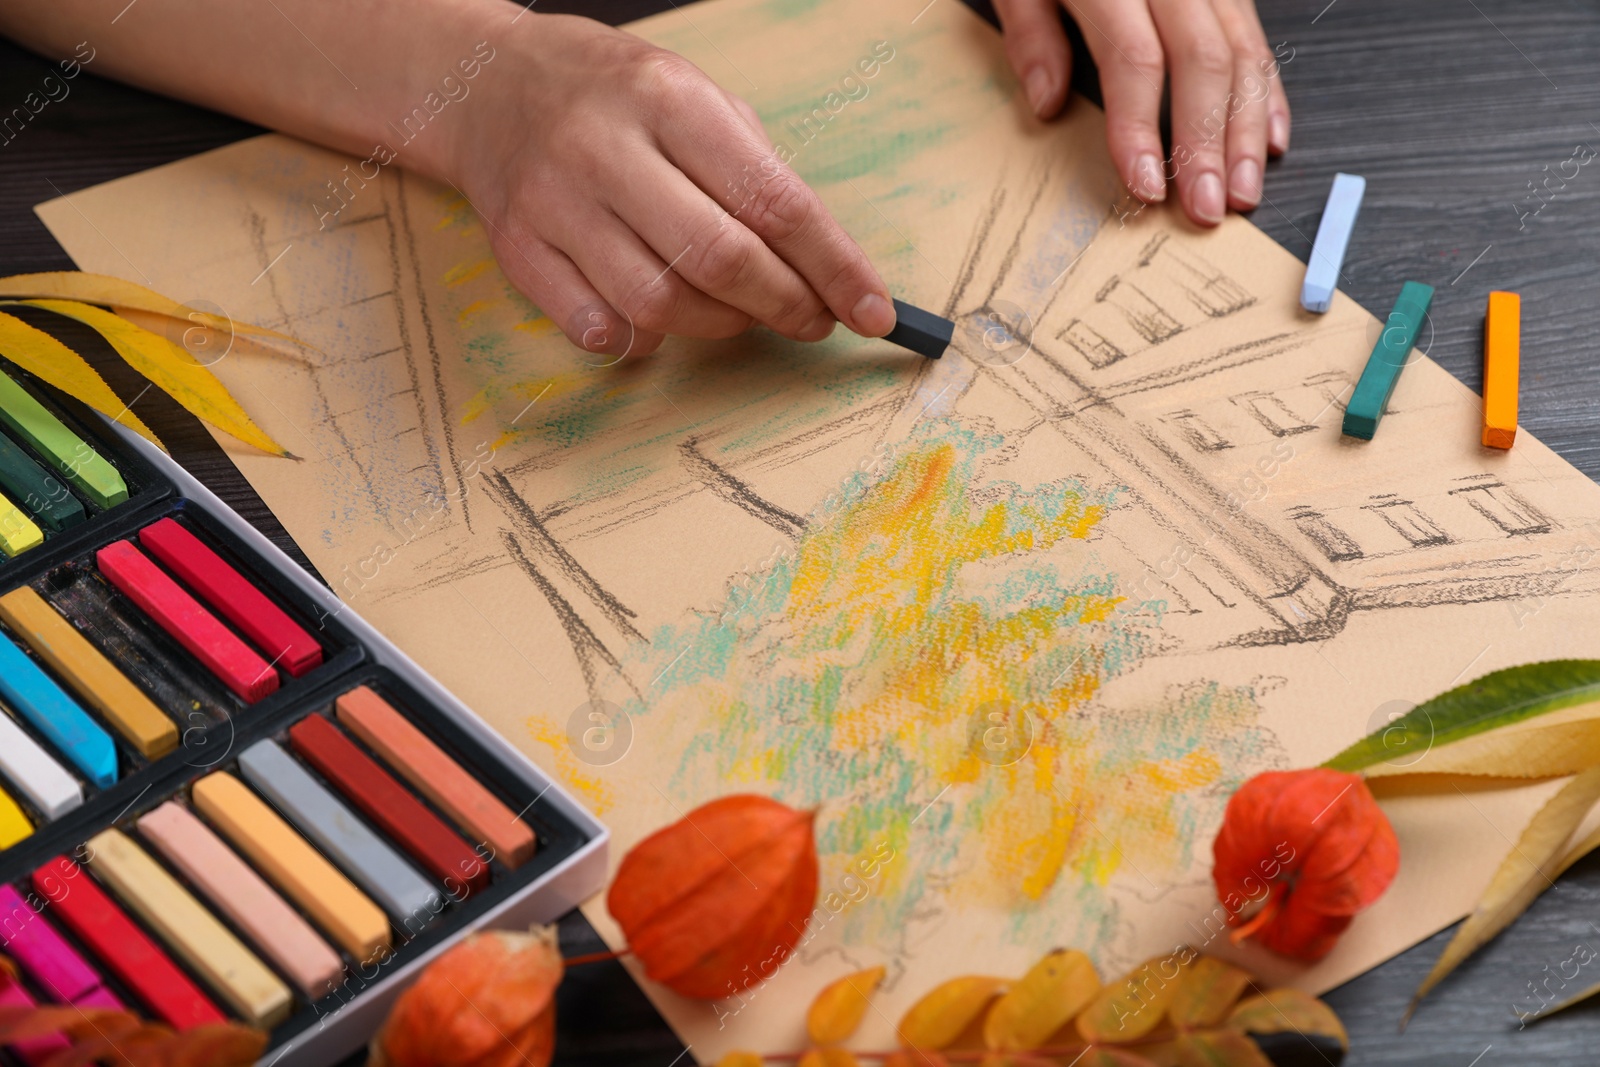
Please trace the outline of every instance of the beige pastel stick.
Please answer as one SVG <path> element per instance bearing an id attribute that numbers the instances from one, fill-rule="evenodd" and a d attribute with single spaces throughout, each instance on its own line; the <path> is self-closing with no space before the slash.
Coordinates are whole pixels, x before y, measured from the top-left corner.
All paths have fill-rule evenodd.
<path id="1" fill-rule="evenodd" d="M 270 1028 L 288 1017 L 292 1003 L 291 991 L 185 888 L 126 835 L 112 828 L 89 839 L 89 868 L 244 1020 L 260 1028 Z"/>
<path id="2" fill-rule="evenodd" d="M 513 869 L 533 855 L 537 841 L 530 827 L 478 782 L 469 773 L 370 688 L 363 685 L 336 698 L 336 713 L 339 720 L 470 835 L 490 846 L 497 859 Z"/>
<path id="3" fill-rule="evenodd" d="M 216 772 L 196 782 L 191 790 L 192 805 L 208 820 L 274 884 L 313 919 L 332 939 L 360 962 L 369 962 L 386 955 L 392 942 L 389 922 L 382 911 L 241 781 L 226 772 Z"/>
<path id="4" fill-rule="evenodd" d="M 220 838 L 199 819 L 175 801 L 168 801 L 137 820 L 138 832 L 269 960 L 311 999 L 320 998 L 338 983 L 343 972 L 343 963 L 332 947 Z"/>
<path id="5" fill-rule="evenodd" d="M 153 760 L 174 750 L 179 740 L 175 723 L 36 592 L 30 587 L 22 586 L 0 597 L 0 617 L 54 670 L 147 758 Z"/>

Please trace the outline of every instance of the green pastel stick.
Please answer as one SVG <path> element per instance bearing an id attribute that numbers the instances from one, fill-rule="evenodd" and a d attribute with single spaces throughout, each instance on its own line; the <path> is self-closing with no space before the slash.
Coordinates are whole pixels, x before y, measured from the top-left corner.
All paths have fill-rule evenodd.
<path id="1" fill-rule="evenodd" d="M 128 500 L 128 489 L 120 473 L 87 443 L 65 425 L 14 380 L 0 371 L 0 422 L 25 441 L 82 491 L 102 510 Z"/>
<path id="2" fill-rule="evenodd" d="M 85 521 L 87 517 L 83 506 L 55 476 L 39 465 L 8 437 L 0 433 L 0 489 L 49 532 L 58 533 Z"/>
<path id="3" fill-rule="evenodd" d="M 1431 286 L 1407 280 L 1402 289 L 1347 405 L 1342 427 L 1343 435 L 1369 440 L 1373 438 L 1375 431 L 1416 340 L 1434 292 Z"/>

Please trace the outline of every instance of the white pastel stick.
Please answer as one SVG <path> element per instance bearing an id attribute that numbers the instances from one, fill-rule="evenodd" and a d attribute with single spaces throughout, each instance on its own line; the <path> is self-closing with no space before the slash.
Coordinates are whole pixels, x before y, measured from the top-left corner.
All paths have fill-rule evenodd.
<path id="1" fill-rule="evenodd" d="M 47 819 L 54 820 L 82 805 L 84 798 L 81 784 L 4 712 L 0 712 L 0 773 Z"/>

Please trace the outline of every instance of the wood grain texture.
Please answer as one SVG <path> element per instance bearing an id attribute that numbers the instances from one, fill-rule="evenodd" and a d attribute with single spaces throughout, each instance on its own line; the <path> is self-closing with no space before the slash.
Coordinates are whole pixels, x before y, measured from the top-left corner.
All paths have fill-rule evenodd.
<path id="1" fill-rule="evenodd" d="M 1291 153 L 1268 169 L 1265 200 L 1252 219 L 1302 260 L 1307 255 L 1334 171 L 1366 176 L 1367 194 L 1343 270 L 1345 292 L 1381 316 L 1405 280 L 1424 281 L 1438 290 L 1420 346 L 1472 388 L 1480 386 L 1482 318 L 1490 289 L 1517 290 L 1523 297 L 1522 424 L 1591 476 L 1600 475 L 1600 437 L 1589 429 L 1600 416 L 1600 308 L 1592 272 L 1600 258 L 1600 160 L 1581 168 L 1535 216 L 1528 186 L 1558 172 L 1578 144 L 1600 148 L 1600 18 L 1600 6 L 1578 0 L 1260 0 L 1269 41 L 1295 49 L 1282 74 L 1295 114 Z M 1350 1027 L 1352 1065 L 1590 1064 L 1600 1037 L 1600 1003 L 1521 1028 L 1512 1007 L 1537 1007 L 1530 985 L 1545 982 L 1556 991 L 1579 943 L 1600 951 L 1600 862 L 1580 863 L 1518 923 L 1429 997 L 1404 1035 L 1397 1033 L 1399 1013 L 1449 938 L 1446 932 L 1339 989 L 1328 998 Z M 12 142 L 0 146 L 0 273 L 72 268 L 31 211 L 36 202 L 250 136 L 255 127 L 84 75 L 66 101 L 50 105 Z M 560 989 L 558 1064 L 673 1064 L 682 1050 L 618 963 L 574 969 Z M 162 397 L 146 395 L 137 407 L 183 463 L 251 521 L 303 560 L 269 512 L 195 420 Z M 0 41 L 0 111 L 18 103 L 50 69 L 45 62 Z M 51 329 L 92 356 L 122 396 L 134 396 L 142 386 L 88 330 L 52 318 Z M 538 11 L 577 11 L 615 23 L 672 7 L 672 0 L 539 4 Z M 563 948 L 576 955 L 603 948 L 586 922 L 575 913 L 562 921 Z M 1093 95 L 1094 75 L 1081 50 L 1075 83 Z M 1600 981 L 1600 962 L 1590 962 L 1567 988 Z"/>

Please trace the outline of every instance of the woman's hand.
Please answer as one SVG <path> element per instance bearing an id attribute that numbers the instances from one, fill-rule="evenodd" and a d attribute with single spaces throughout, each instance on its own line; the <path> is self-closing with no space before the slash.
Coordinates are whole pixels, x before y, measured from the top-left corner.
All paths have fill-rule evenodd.
<path id="1" fill-rule="evenodd" d="M 455 179 L 485 220 L 494 252 L 507 275 L 579 346 L 592 353 L 641 354 L 655 349 L 665 333 L 717 339 L 735 335 L 756 321 L 789 338 L 812 341 L 828 336 L 837 320 L 864 336 L 880 336 L 893 328 L 894 315 L 886 287 L 859 247 L 845 234 L 813 191 L 775 155 L 753 110 L 678 55 L 586 18 L 532 14 L 495 42 L 499 50 L 527 50 L 527 63 L 510 57 L 486 67 L 479 87 L 493 89 L 464 110 L 453 148 Z"/>
<path id="2" fill-rule="evenodd" d="M 1132 193 L 1149 202 L 1164 200 L 1171 179 L 1186 212 L 1196 222 L 1215 225 L 1229 207 L 1246 211 L 1260 203 L 1264 159 L 1287 151 L 1290 126 L 1289 106 L 1278 75 L 1277 58 L 1269 46 L 1252 0 L 994 0 L 1004 29 L 1008 57 L 1037 116 L 1050 119 L 1060 110 L 1068 92 L 1071 56 L 1057 6 L 1063 6 L 1079 27 L 1098 66 L 1112 159 Z M 1173 157 L 1164 159 L 1159 123 L 1163 83 L 1170 66 Z"/>

